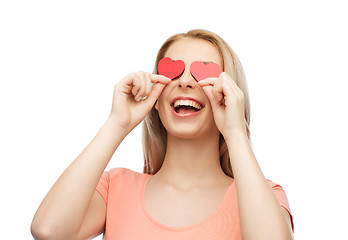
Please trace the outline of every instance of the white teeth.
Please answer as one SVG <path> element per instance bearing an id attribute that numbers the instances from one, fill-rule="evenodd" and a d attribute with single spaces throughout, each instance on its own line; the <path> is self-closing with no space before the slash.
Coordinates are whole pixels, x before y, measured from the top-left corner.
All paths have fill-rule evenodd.
<path id="1" fill-rule="evenodd" d="M 177 100 L 174 102 L 174 106 L 175 108 L 179 106 L 191 106 L 199 110 L 200 108 L 201 110 L 202 106 L 196 102 L 191 100 Z"/>

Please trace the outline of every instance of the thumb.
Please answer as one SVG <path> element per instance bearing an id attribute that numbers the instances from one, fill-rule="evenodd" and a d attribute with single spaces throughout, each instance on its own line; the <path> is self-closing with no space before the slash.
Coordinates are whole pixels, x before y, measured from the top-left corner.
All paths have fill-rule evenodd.
<path id="1" fill-rule="evenodd" d="M 156 83 L 152 88 L 150 95 L 147 97 L 145 101 L 150 103 L 151 105 L 152 107 L 153 105 L 158 98 L 162 91 L 166 85 L 167 84 Z"/>
<path id="2" fill-rule="evenodd" d="M 215 110 L 215 109 L 219 104 L 218 100 L 215 97 L 213 93 L 213 86 L 209 85 L 208 86 L 204 86 L 203 89 L 203 90 L 208 98 L 211 104 L 213 110 Z"/>

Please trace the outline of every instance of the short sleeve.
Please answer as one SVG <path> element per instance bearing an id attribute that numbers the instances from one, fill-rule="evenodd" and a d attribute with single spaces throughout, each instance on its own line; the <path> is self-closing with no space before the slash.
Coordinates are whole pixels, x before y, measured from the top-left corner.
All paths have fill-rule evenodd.
<path id="1" fill-rule="evenodd" d="M 107 171 L 105 171 L 102 175 L 100 179 L 96 188 L 96 190 L 103 198 L 106 203 L 108 203 L 108 199 L 109 185 L 110 181 L 109 172 Z"/>
<path id="2" fill-rule="evenodd" d="M 288 211 L 290 216 L 292 228 L 293 233 L 294 232 L 294 228 L 293 217 L 290 208 L 288 200 L 286 194 L 284 190 L 280 185 L 273 182 L 269 180 L 267 180 L 273 191 L 280 205 Z"/>

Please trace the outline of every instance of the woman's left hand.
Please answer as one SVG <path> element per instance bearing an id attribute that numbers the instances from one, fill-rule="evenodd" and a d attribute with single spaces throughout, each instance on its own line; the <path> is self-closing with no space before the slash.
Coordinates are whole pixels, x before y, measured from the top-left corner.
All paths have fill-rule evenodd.
<path id="1" fill-rule="evenodd" d="M 246 134 L 246 128 L 244 114 L 244 94 L 242 91 L 228 74 L 223 71 L 218 78 L 209 78 L 199 81 L 198 83 L 203 89 L 205 93 L 209 99 L 211 104 L 215 122 L 218 129 L 222 134 L 226 140 L 231 137 L 234 132 L 239 131 Z"/>

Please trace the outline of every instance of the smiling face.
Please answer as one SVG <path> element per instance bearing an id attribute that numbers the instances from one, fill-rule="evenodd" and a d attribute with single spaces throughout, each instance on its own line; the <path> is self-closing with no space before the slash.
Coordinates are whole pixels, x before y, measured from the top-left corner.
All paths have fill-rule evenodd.
<path id="1" fill-rule="evenodd" d="M 213 114 L 210 103 L 202 88 L 198 84 L 191 74 L 190 69 L 191 64 L 196 61 L 201 61 L 205 63 L 213 62 L 222 66 L 221 57 L 216 47 L 211 43 L 203 39 L 183 38 L 173 43 L 167 51 L 164 57 L 168 57 L 174 60 L 181 60 L 185 63 L 185 68 L 183 73 L 180 77 L 175 79 L 164 88 L 155 106 L 158 111 L 161 120 L 168 133 L 183 138 L 194 138 L 206 136 L 219 133 L 215 125 Z"/>

